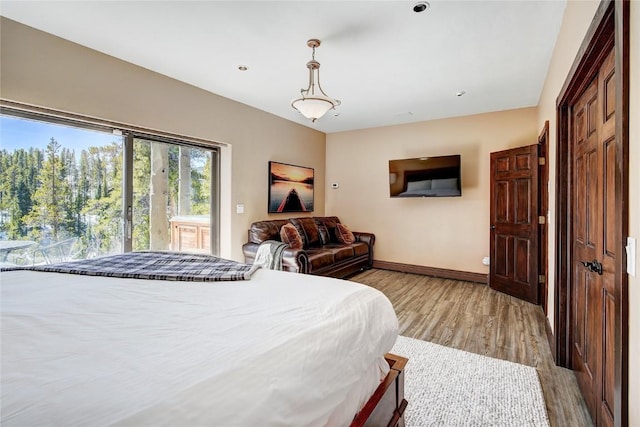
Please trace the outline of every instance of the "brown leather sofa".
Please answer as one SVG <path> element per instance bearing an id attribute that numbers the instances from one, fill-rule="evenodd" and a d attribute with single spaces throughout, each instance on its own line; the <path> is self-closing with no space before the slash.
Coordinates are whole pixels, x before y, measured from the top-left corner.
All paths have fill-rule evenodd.
<path id="1" fill-rule="evenodd" d="M 283 270 L 294 272 L 342 278 L 364 269 L 371 268 L 373 261 L 373 250 L 375 237 L 372 233 L 353 232 L 356 241 L 351 244 L 341 243 L 336 236 L 336 224 L 340 222 L 339 217 L 307 217 L 261 221 L 252 223 L 248 233 L 248 243 L 243 244 L 243 251 L 246 263 L 252 264 L 260 243 L 269 240 L 281 241 L 280 234 L 281 227 L 288 223 L 294 224 L 303 241 L 303 249 L 285 248 L 283 259 Z"/>

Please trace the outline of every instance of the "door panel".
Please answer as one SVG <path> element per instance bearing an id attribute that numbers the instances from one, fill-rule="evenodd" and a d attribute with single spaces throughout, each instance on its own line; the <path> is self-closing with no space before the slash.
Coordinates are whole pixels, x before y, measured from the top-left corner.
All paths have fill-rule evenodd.
<path id="1" fill-rule="evenodd" d="M 508 236 L 500 235 L 496 233 L 494 240 L 494 250 L 492 254 L 495 261 L 495 275 L 500 277 L 506 279 L 508 278 L 509 262 L 508 254 L 509 240 Z"/>
<path id="2" fill-rule="evenodd" d="M 517 224 L 529 224 L 532 222 L 531 201 L 533 196 L 531 186 L 531 181 L 530 177 L 525 179 L 517 179 L 515 182 L 515 215 L 514 222 Z"/>
<path id="3" fill-rule="evenodd" d="M 490 216 L 491 220 L 490 247 L 491 258 L 489 283 L 492 288 L 533 303 L 539 303 L 538 263 L 538 144 L 530 146 L 491 153 L 491 201 Z"/>
<path id="4" fill-rule="evenodd" d="M 495 184 L 495 197 L 496 197 L 494 209 L 495 209 L 495 218 L 497 222 L 503 223 L 507 223 L 510 221 L 509 214 L 509 183 L 506 181 L 500 181 Z"/>
<path id="5" fill-rule="evenodd" d="M 596 426 L 613 426 L 615 380 L 615 316 L 617 304 L 617 296 L 614 284 L 616 258 L 615 241 L 615 170 L 616 164 L 615 123 L 615 92 L 613 50 L 602 65 L 598 74 L 572 107 L 573 131 L 573 168 L 572 185 L 574 197 L 574 207 L 571 218 L 573 239 L 572 250 L 573 275 L 571 297 L 572 322 L 570 326 L 572 344 L 571 361 L 579 385 Z"/>
<path id="6" fill-rule="evenodd" d="M 610 256 L 615 257 L 615 232 L 616 228 L 615 219 L 615 172 L 616 150 L 615 139 L 613 138 L 606 142 L 604 151 L 605 157 L 604 165 L 605 169 L 604 177 L 605 181 L 604 188 L 605 193 L 604 196 L 605 203 L 604 208 L 604 219 L 605 253 Z"/>
<path id="7" fill-rule="evenodd" d="M 530 240 L 528 239 L 514 238 L 514 250 L 515 254 L 514 261 L 515 265 L 514 272 L 514 281 L 525 285 L 526 286 L 531 275 L 530 260 L 532 256 L 530 249 Z"/>
<path id="8" fill-rule="evenodd" d="M 597 171 L 598 155 L 597 132 L 592 130 L 597 122 L 591 118 L 597 99 L 597 78 L 589 86 L 574 107 L 574 116 L 579 117 L 586 117 L 587 120 L 575 120 L 575 134 L 578 138 L 575 145 L 575 164 L 574 185 L 575 209 L 573 215 L 573 233 L 576 238 L 573 245 L 574 261 L 573 309 L 574 315 L 572 360 L 577 379 L 594 420 L 596 419 L 596 399 L 597 379 L 593 369 L 599 365 L 597 351 L 599 347 L 597 335 L 594 330 L 601 315 L 598 292 L 600 277 L 597 273 L 589 271 L 582 263 L 597 260 L 598 220 L 598 177 L 601 172 Z"/>
<path id="9" fill-rule="evenodd" d="M 604 350 L 603 355 L 603 389 L 602 408 L 609 419 L 613 419 L 614 405 L 615 373 L 614 365 L 615 333 L 615 296 L 605 290 L 603 309 L 603 321 L 605 329 L 603 345 Z"/>

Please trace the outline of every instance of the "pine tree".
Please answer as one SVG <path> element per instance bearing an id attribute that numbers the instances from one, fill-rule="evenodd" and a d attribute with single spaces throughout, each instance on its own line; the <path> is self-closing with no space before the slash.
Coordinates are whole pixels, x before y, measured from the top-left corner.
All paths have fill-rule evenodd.
<path id="1" fill-rule="evenodd" d="M 58 154 L 61 147 L 59 143 L 52 137 L 46 148 L 46 158 L 38 175 L 38 180 L 40 184 L 33 196 L 34 205 L 24 221 L 31 227 L 33 227 L 32 236 L 37 237 L 48 228 L 51 230 L 51 238 L 56 242 L 61 236 L 63 231 L 66 231 L 65 222 L 66 213 L 65 198 L 70 192 L 68 182 L 65 178 L 65 173 L 61 156 Z"/>

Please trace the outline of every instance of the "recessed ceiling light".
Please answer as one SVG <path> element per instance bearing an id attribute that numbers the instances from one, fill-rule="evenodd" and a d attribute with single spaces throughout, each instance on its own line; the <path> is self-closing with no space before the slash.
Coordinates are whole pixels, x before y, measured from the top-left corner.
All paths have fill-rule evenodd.
<path id="1" fill-rule="evenodd" d="M 466 91 L 462 90 L 464 91 L 460 91 L 456 93 L 456 95 L 457 97 L 461 97 L 466 94 Z"/>
<path id="2" fill-rule="evenodd" d="M 416 3 L 413 7 L 413 11 L 417 13 L 423 12 L 429 9 L 430 8 L 430 4 L 429 3 L 425 1 L 423 1 Z"/>
<path id="3" fill-rule="evenodd" d="M 248 70 L 248 66 L 244 65 L 239 65 L 238 68 L 238 70 L 242 71 L 246 71 Z"/>

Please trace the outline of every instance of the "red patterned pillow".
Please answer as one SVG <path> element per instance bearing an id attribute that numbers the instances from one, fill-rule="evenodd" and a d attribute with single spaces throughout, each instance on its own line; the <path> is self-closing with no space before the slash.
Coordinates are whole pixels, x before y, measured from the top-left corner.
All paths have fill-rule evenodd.
<path id="1" fill-rule="evenodd" d="M 303 249 L 303 242 L 301 237 L 296 227 L 292 224 L 289 223 L 282 226 L 280 230 L 280 235 L 282 242 L 286 243 L 293 249 Z"/>
<path id="2" fill-rule="evenodd" d="M 336 235 L 339 241 L 346 244 L 350 244 L 354 243 L 356 239 L 354 235 L 351 231 L 346 225 L 337 222 L 336 227 Z"/>

